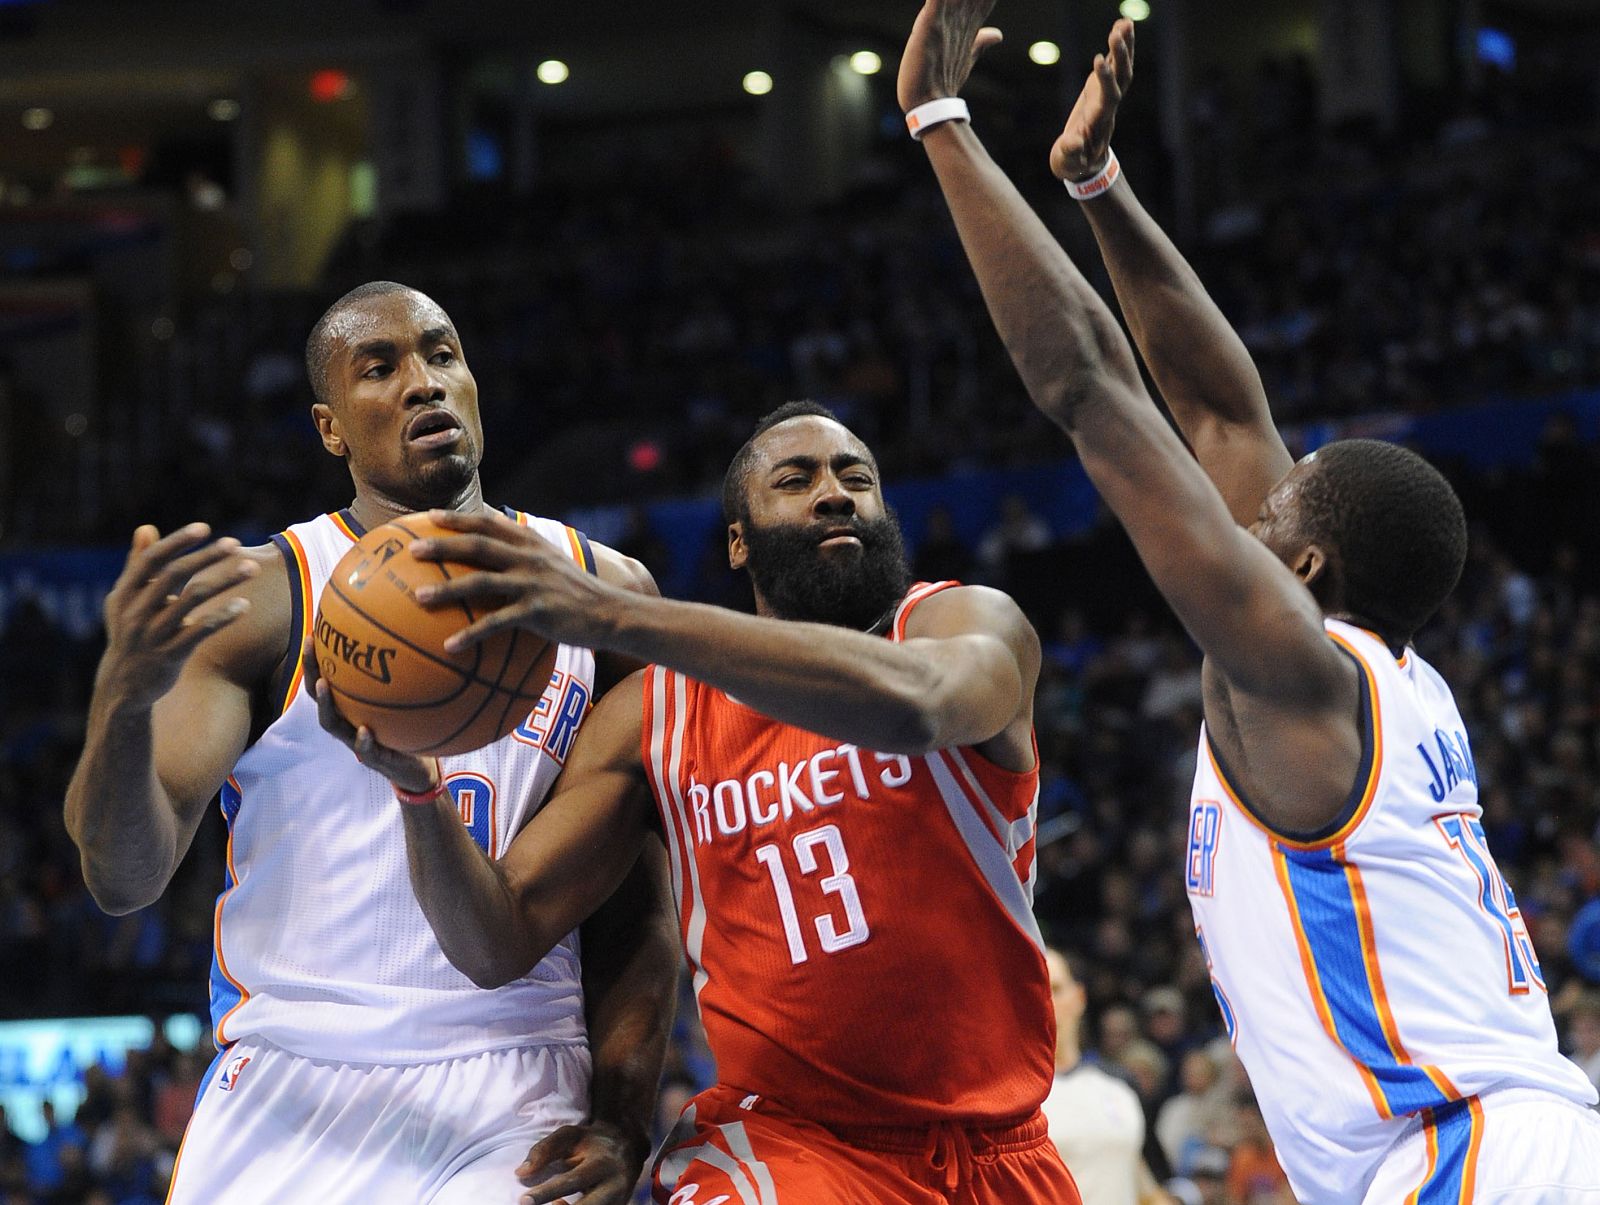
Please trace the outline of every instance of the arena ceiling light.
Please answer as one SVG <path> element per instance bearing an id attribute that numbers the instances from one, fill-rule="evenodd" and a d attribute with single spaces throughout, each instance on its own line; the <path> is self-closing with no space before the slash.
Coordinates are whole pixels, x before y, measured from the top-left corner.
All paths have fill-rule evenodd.
<path id="1" fill-rule="evenodd" d="M 1060 62 L 1061 52 L 1059 45 L 1053 41 L 1041 40 L 1032 43 L 1028 49 L 1028 57 L 1034 63 L 1041 66 L 1053 66 Z"/>
<path id="2" fill-rule="evenodd" d="M 1148 0 L 1123 0 L 1119 6 L 1119 13 L 1124 17 L 1136 22 L 1146 20 L 1150 15 L 1152 9 Z"/>
<path id="3" fill-rule="evenodd" d="M 742 85 L 745 92 L 754 96 L 762 96 L 771 92 L 773 87 L 773 80 L 770 74 L 764 71 L 757 70 L 749 72 L 743 77 Z"/>
<path id="4" fill-rule="evenodd" d="M 241 108 L 239 101 L 229 98 L 218 98 L 211 101 L 207 109 L 208 115 L 214 120 L 220 122 L 230 122 L 235 120 L 240 116 Z"/>
<path id="5" fill-rule="evenodd" d="M 48 129 L 54 122 L 54 112 L 47 107 L 31 107 L 24 110 L 21 117 L 23 127 L 31 131 L 42 131 Z"/>
<path id="6" fill-rule="evenodd" d="M 875 52 L 868 50 L 861 50 L 852 54 L 849 59 L 849 65 L 856 73 L 866 76 L 877 74 L 882 69 L 882 61 L 880 56 Z"/>
<path id="7" fill-rule="evenodd" d="M 566 82 L 571 74 L 568 65 L 561 60 L 549 59 L 539 63 L 536 68 L 536 77 L 544 84 L 553 86 Z"/>

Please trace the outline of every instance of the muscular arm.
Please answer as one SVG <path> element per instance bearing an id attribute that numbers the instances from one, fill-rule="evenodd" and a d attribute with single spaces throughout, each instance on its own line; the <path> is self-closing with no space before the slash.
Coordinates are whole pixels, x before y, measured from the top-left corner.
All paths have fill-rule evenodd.
<path id="1" fill-rule="evenodd" d="M 1203 469 L 1217 487 L 1237 523 L 1246 527 L 1255 520 L 1262 500 L 1294 463 L 1272 420 L 1262 383 L 1249 353 L 1176 247 L 1147 213 L 1125 180 L 1083 205 L 1135 341 L 1169 409 Z"/>
<path id="2" fill-rule="evenodd" d="M 885 752 L 916 754 L 937 748 L 986 743 L 1031 713 L 1032 690 L 1038 669 L 1038 639 L 1017 605 L 1006 595 L 979 586 L 946 590 L 917 606 L 903 643 L 832 626 L 749 616 L 715 607 L 662 600 L 659 605 L 622 611 L 607 641 L 718 687 L 765 714 L 811 731 Z"/>
<path id="3" fill-rule="evenodd" d="M 269 547 L 234 555 L 237 543 L 223 542 L 183 555 L 195 542 L 172 544 L 138 545 L 107 603 L 108 646 L 97 673 L 84 746 L 67 791 L 64 821 L 79 850 L 84 880 L 99 906 L 117 915 L 147 906 L 161 896 L 191 843 L 207 802 L 213 797 L 249 739 L 252 684 L 263 679 L 285 651 L 289 618 L 287 579 L 276 551 Z M 242 582 L 227 601 L 215 597 Z"/>
<path id="4" fill-rule="evenodd" d="M 473 624 L 451 641 L 470 642 L 506 626 L 524 626 L 569 643 L 608 649 L 643 662 L 663 664 L 726 691 L 747 705 L 784 722 L 881 751 L 913 754 L 957 744 L 985 744 L 1010 732 L 1029 711 L 1038 662 L 1036 636 L 1013 601 L 996 591 L 957 587 L 919 606 L 904 644 L 834 626 L 745 615 L 722 608 L 628 593 L 577 570 L 540 540 L 496 515 L 434 515 L 462 535 L 417 542 L 418 557 L 468 563 L 485 570 L 418 592 L 429 606 L 459 601 L 512 602 Z"/>
<path id="5" fill-rule="evenodd" d="M 1176 422 L 1239 524 L 1249 526 L 1270 488 L 1292 468 L 1292 460 L 1272 420 L 1267 397 L 1250 354 L 1178 250 L 1140 203 L 1125 177 L 1081 206 L 1094 233 L 1133 338 Z M 1056 176 L 1070 180 L 1091 175 L 1105 165 L 1116 109 L 1133 76 L 1134 25 L 1122 19 L 1112 28 L 1107 53 L 1098 59 L 1050 156 Z"/>
<path id="6" fill-rule="evenodd" d="M 480 987 L 497 987 L 527 973 L 569 932 L 591 916 L 613 893 L 638 860 L 648 834 L 651 803 L 641 757 L 642 675 L 635 675 L 605 695 L 581 727 L 550 799 L 517 835 L 503 859 L 493 863 L 472 840 L 450 799 L 402 807 L 411 884 L 448 960 Z"/>
<path id="7" fill-rule="evenodd" d="M 1090 478 L 1127 530 L 1158 587 L 1230 685 L 1260 700 L 1322 708 L 1332 699 L 1355 707 L 1356 683 L 1323 631 L 1320 612 L 1310 592 L 1256 539 L 1237 525 L 1213 486 L 1145 394 L 1132 354 L 1114 318 L 964 123 L 951 123 L 931 130 L 923 140 L 996 326 L 1034 402 L 1074 439 Z"/>

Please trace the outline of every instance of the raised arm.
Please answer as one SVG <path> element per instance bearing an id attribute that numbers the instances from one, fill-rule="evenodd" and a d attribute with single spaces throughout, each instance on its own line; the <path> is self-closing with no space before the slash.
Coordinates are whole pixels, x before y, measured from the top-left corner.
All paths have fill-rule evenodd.
<path id="1" fill-rule="evenodd" d="M 1235 523 L 1218 493 L 1146 395 L 1131 350 L 1114 318 L 964 122 L 952 121 L 927 130 L 923 141 L 996 327 L 1036 405 L 1073 438 L 1092 482 L 1124 525 L 1161 592 L 1231 686 L 1259 700 L 1318 709 L 1347 702 L 1353 716 L 1357 684 L 1325 633 L 1313 595 L 1259 541 Z M 967 77 L 982 21 L 993 0 L 929 0 L 918 17 L 901 69 L 900 100 L 907 110 L 933 98 L 955 95 Z"/>
<path id="2" fill-rule="evenodd" d="M 886 752 L 914 754 L 951 745 L 991 745 L 999 755 L 1031 766 L 1032 752 L 1026 735 L 1039 659 L 1036 635 L 1013 601 L 996 591 L 972 587 L 950 589 L 917 607 L 903 644 L 835 626 L 745 615 L 725 608 L 629 594 L 586 574 L 502 516 L 433 513 L 434 520 L 463 534 L 415 543 L 415 556 L 471 564 L 485 572 L 462 575 L 418 595 L 432 606 L 468 599 L 487 602 L 515 599 L 452 639 L 470 643 L 506 626 L 524 626 L 561 641 L 609 649 L 675 669 L 726 691 L 762 713 L 818 733 Z"/>
<path id="3" fill-rule="evenodd" d="M 1140 203 L 1125 175 L 1118 174 L 1112 184 L 1080 203 L 1099 246 L 1133 339 L 1181 431 L 1241 526 L 1252 524 L 1267 493 L 1293 464 L 1273 421 L 1264 388 L 1250 355 L 1183 256 Z M 1110 163 L 1110 141 L 1118 107 L 1134 76 L 1134 23 L 1122 18 L 1110 30 L 1107 53 L 1096 56 L 1091 73 L 1050 154 L 1050 168 L 1059 179 L 1077 182 L 1098 178 Z"/>
<path id="4" fill-rule="evenodd" d="M 84 881 L 101 909 L 119 915 L 147 906 L 161 896 L 192 841 L 203 812 L 249 739 L 252 689 L 284 654 L 288 621 L 287 581 L 273 548 L 244 551 L 231 538 L 208 543 L 209 529 L 196 523 L 161 538 L 152 526 L 138 529 L 128 560 L 105 605 L 107 645 L 97 671 L 83 750 L 67 790 L 64 822 L 79 850 Z"/>

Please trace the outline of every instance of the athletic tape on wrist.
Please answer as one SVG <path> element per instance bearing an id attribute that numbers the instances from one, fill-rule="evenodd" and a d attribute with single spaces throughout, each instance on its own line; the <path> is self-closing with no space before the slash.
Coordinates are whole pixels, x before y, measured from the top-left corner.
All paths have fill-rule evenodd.
<path id="1" fill-rule="evenodd" d="M 920 141 L 927 131 L 937 125 L 956 120 L 970 122 L 970 111 L 966 101 L 959 97 L 947 97 L 929 101 L 914 107 L 905 114 L 907 128 L 913 139 Z"/>
<path id="2" fill-rule="evenodd" d="M 1069 194 L 1079 201 L 1089 200 L 1106 192 L 1120 179 L 1121 172 L 1119 162 L 1114 152 L 1108 148 L 1106 164 L 1092 176 L 1082 181 L 1064 180 L 1063 183 Z"/>

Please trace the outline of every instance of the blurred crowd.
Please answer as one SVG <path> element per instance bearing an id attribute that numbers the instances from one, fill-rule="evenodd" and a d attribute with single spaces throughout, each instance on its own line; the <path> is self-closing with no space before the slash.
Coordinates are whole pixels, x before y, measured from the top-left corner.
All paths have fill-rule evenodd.
<path id="1" fill-rule="evenodd" d="M 334 252 L 317 290 L 271 293 L 242 284 L 223 297 L 191 298 L 158 340 L 142 329 L 125 334 L 134 355 L 104 369 L 120 400 L 151 416 L 139 429 L 153 458 L 87 507 L 62 504 L 76 485 L 31 454 L 13 467 L 7 539 L 120 538 L 136 521 L 205 518 L 230 531 L 266 532 L 284 524 L 286 499 L 333 507 L 346 500 L 340 468 L 315 443 L 300 356 L 313 320 L 343 289 L 370 278 L 395 278 L 432 292 L 463 330 L 489 437 L 485 479 L 495 495 L 538 510 L 710 490 L 754 418 L 790 397 L 815 397 L 857 424 L 895 478 L 1061 457 L 1066 443 L 1032 411 L 990 323 L 931 174 L 883 93 L 881 129 L 858 157 L 841 198 L 801 209 L 761 181 L 729 141 L 707 132 L 648 140 L 595 176 L 551 176 L 523 194 L 492 185 L 458 190 L 448 210 L 354 225 Z M 1248 91 L 1206 78 L 1192 92 L 1185 169 L 1163 149 L 1151 85 L 1133 92 L 1116 137 L 1128 180 L 1178 239 L 1257 358 L 1281 417 L 1291 421 L 1391 410 L 1422 412 L 1600 383 L 1600 210 L 1588 202 L 1600 181 L 1600 151 L 1586 89 L 1552 107 L 1485 98 L 1391 132 L 1316 125 L 1314 81 L 1298 60 L 1266 65 Z M 984 140 L 1088 271 L 1104 283 L 1088 228 L 1043 166 L 1060 118 L 1061 96 L 1033 77 L 1028 89 L 978 96 Z M 86 440 L 114 427 L 91 417 Z"/>
<path id="2" fill-rule="evenodd" d="M 801 214 L 777 206 L 725 149 L 711 142 L 627 165 L 602 189 L 555 183 L 516 203 L 460 201 L 452 214 L 351 232 L 315 296 L 240 292 L 197 309 L 172 334 L 157 381 L 180 419 L 135 489 L 88 514 L 68 506 L 48 448 L 10 466 L 7 540 L 121 539 L 137 520 L 169 527 L 198 516 L 247 537 L 348 500 L 342 469 L 315 442 L 299 355 L 306 330 L 337 291 L 370 277 L 395 277 L 431 290 L 461 326 L 480 388 L 494 498 L 544 510 L 708 490 L 759 413 L 798 395 L 829 403 L 879 451 L 890 479 L 1061 458 L 1066 444 L 1030 408 L 997 340 L 928 172 L 895 130 L 863 157 L 845 201 Z M 1395 409 L 1418 412 L 1600 383 L 1600 155 L 1595 140 L 1555 121 L 1507 139 L 1493 112 L 1468 112 L 1402 139 L 1328 138 L 1301 162 L 1268 120 L 1241 146 L 1227 95 L 1203 85 L 1190 120 L 1203 165 L 1190 255 L 1255 354 L 1282 417 L 1299 420 Z M 1199 720 L 1199 662 L 1111 521 L 1069 540 L 1014 498 L 980 541 L 965 541 L 938 515 L 913 553 L 918 577 L 993 582 L 1019 597 L 1046 644 L 1036 711 L 1043 775 L 1037 910 L 1049 940 L 1072 955 L 1084 990 L 1083 1059 L 1129 1085 L 1138 1099 L 1143 1161 L 1186 1204 L 1256 1205 L 1291 1201 L 1217 1014 L 1179 876 Z M 1600 887 L 1600 456 L 1559 418 L 1528 472 L 1452 473 L 1476 526 L 1464 583 L 1417 644 L 1455 688 L 1482 778 L 1486 834 L 1530 924 L 1567 1049 L 1600 1082 L 1600 990 L 1568 956 L 1568 926 Z M 203 1011 L 224 833 L 213 813 L 164 900 L 124 918 L 104 916 L 85 893 L 59 806 L 79 747 L 99 638 L 77 639 L 24 602 L 0 636 L 0 1014 L 15 1016 Z M 83 1106 L 29 1147 L 0 1119 L 0 1205 L 138 1205 L 159 1200 L 207 1057 L 159 1043 L 115 1075 L 92 1069 Z M 1086 266 L 1098 262 L 1084 227 L 1041 170 L 1056 107 L 988 115 L 982 132 Z M 686 997 L 661 1096 L 664 1123 L 713 1072 Z M 1173 210 L 1163 162 L 1134 113 L 1120 151 L 1131 180 L 1160 215 Z M 1271 80 L 1291 112 L 1308 83 L 1287 66 Z M 730 597 L 721 569 L 706 568 L 697 595 Z M 644 530 L 630 550 L 649 562 L 664 551 Z"/>

